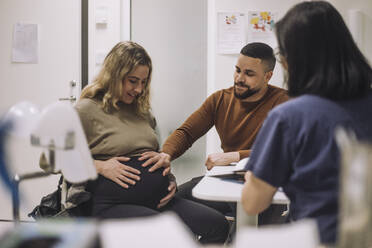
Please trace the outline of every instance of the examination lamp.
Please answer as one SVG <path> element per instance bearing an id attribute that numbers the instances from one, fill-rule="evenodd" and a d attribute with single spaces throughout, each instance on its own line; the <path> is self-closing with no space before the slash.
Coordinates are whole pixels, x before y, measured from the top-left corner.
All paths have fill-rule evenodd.
<path id="1" fill-rule="evenodd" d="M 31 145 L 47 149 L 48 157 L 47 166 L 44 168 L 45 172 L 40 171 L 31 173 L 21 174 L 14 175 L 14 187 L 16 187 L 16 197 L 13 196 L 13 215 L 15 220 L 19 221 L 19 198 L 18 191 L 19 183 L 24 180 L 48 176 L 49 174 L 61 173 L 68 182 L 73 183 L 80 183 L 97 177 L 97 174 L 78 114 L 70 103 L 60 102 L 56 102 L 49 105 L 40 112 L 34 104 L 27 102 L 22 102 L 13 106 L 5 115 L 5 120 L 10 122 L 12 126 L 10 134 L 22 137 L 30 137 Z"/>

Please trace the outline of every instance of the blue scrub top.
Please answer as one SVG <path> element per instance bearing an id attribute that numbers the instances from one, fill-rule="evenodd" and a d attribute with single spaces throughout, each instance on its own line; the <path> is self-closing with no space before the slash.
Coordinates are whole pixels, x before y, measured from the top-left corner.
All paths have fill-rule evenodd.
<path id="1" fill-rule="evenodd" d="M 335 128 L 341 126 L 354 131 L 359 139 L 372 142 L 372 92 L 362 99 L 338 102 L 312 95 L 303 95 L 278 106 L 271 111 L 259 133 L 253 146 L 250 158 L 246 166 L 246 170 L 251 170 L 255 176 L 275 187 L 281 187 L 291 201 L 290 208 L 290 219 L 295 220 L 306 218 L 315 218 L 318 224 L 321 242 L 325 244 L 332 244 L 336 242 L 338 209 L 340 154 L 334 136 Z"/>

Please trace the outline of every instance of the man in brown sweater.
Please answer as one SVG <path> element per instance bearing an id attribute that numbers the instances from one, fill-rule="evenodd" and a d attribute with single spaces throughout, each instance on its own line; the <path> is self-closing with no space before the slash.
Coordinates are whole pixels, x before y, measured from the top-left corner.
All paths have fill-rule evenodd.
<path id="1" fill-rule="evenodd" d="M 158 166 L 171 161 L 182 155 L 195 141 L 205 134 L 206 134 L 214 125 L 219 135 L 223 152 L 210 154 L 206 160 L 205 164 L 209 170 L 214 166 L 221 165 L 227 165 L 233 162 L 237 162 L 242 159 L 249 156 L 252 145 L 269 111 L 278 105 L 288 100 L 287 92 L 283 89 L 267 84 L 272 76 L 276 61 L 271 47 L 262 43 L 250 43 L 241 49 L 239 57 L 235 66 L 234 79 L 234 85 L 227 89 L 220 90 L 209 96 L 199 109 L 194 112 L 184 123 L 167 138 L 162 148 L 162 152 L 154 157 L 148 163 L 158 161 Z M 201 202 L 214 208 L 225 214 L 231 212 L 231 208 L 225 203 L 217 203 L 199 200 L 192 197 L 191 192 L 192 188 L 200 181 L 202 177 L 198 177 L 180 186 L 177 195 L 189 199 Z"/>

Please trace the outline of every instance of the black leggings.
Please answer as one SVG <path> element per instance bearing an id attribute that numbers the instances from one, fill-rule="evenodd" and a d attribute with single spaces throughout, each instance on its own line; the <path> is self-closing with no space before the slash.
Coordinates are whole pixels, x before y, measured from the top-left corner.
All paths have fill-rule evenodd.
<path id="1" fill-rule="evenodd" d="M 199 241 L 204 244 L 220 243 L 220 244 L 224 243 L 228 235 L 229 225 L 224 216 L 217 211 L 208 207 L 188 200 L 175 197 L 162 209 L 153 209 L 139 205 L 125 204 L 101 205 L 101 211 L 95 213 L 94 216 L 101 219 L 122 218 L 152 216 L 165 211 L 171 211 L 177 214 L 194 234 L 200 237 Z"/>
<path id="2" fill-rule="evenodd" d="M 164 207 L 158 210 L 156 207 L 159 202 L 168 192 L 167 188 L 169 184 L 168 177 L 162 177 L 162 169 L 151 173 L 147 171 L 149 167 L 145 168 L 139 166 L 145 161 L 138 161 L 135 157 L 129 161 L 123 163 L 129 166 L 132 166 L 141 171 L 141 180 L 137 182 L 135 186 L 131 186 L 127 189 L 101 176 L 94 182 L 90 184 L 88 189 L 92 192 L 92 215 L 102 219 L 139 217 L 155 215 L 165 211 L 173 211 L 179 216 L 195 235 L 201 236 L 200 242 L 205 243 L 224 243 L 228 235 L 229 225 L 223 214 L 213 209 L 198 203 L 177 197 L 175 197 Z"/>

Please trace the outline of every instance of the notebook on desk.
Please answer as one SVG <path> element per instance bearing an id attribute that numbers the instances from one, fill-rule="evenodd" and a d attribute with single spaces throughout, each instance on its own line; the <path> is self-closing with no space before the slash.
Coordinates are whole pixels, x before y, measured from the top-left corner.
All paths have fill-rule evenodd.
<path id="1" fill-rule="evenodd" d="M 244 177 L 246 170 L 245 171 L 245 166 L 249 158 L 244 158 L 237 163 L 228 165 L 226 166 L 216 166 L 206 173 L 206 176 L 210 176 L 225 179 L 232 179 L 240 181 L 244 181 Z"/>
<path id="2" fill-rule="evenodd" d="M 222 174 L 210 175 L 213 177 L 215 177 L 223 179 L 231 179 L 239 181 L 245 181 L 244 176 L 246 172 L 246 170 L 238 170 L 240 171 L 235 171 L 229 172 Z"/>

